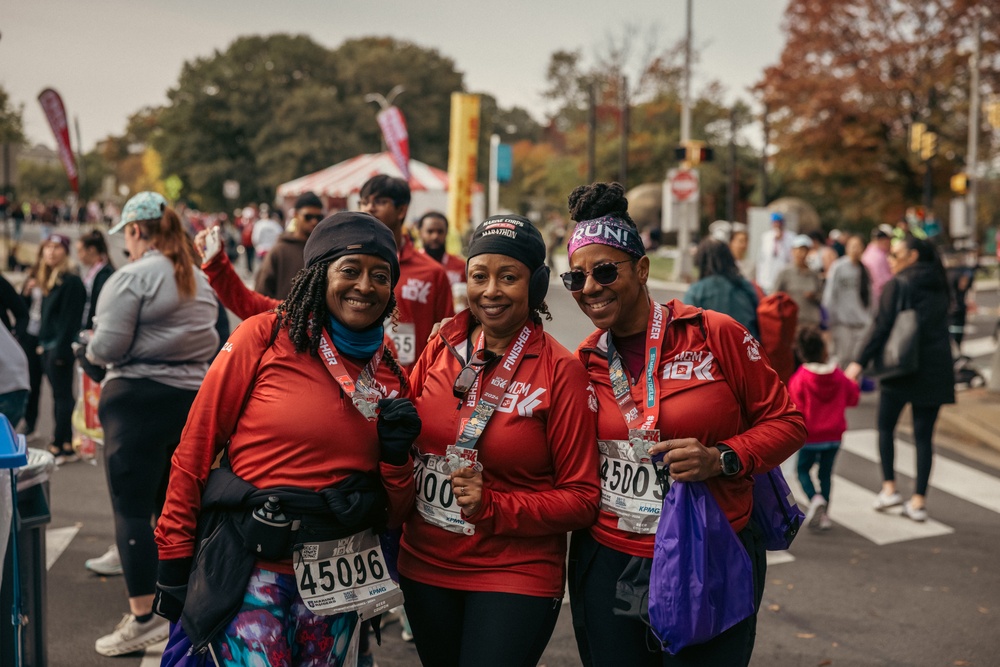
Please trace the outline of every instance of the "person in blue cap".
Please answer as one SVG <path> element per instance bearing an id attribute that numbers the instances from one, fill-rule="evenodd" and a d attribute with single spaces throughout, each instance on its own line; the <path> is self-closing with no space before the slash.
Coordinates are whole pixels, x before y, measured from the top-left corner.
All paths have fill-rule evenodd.
<path id="1" fill-rule="evenodd" d="M 776 211 L 771 214 L 771 228 L 762 235 L 760 248 L 757 256 L 756 271 L 757 283 L 759 287 L 767 293 L 773 292 L 778 275 L 791 261 L 792 234 L 788 233 L 785 227 L 785 217 L 783 213 Z"/>

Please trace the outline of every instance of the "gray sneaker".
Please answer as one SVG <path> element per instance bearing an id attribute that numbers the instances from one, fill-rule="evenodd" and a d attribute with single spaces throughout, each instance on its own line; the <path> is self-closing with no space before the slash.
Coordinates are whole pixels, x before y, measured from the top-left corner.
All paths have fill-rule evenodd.
<path id="1" fill-rule="evenodd" d="M 169 621 L 162 617 L 154 615 L 150 620 L 140 624 L 132 613 L 125 615 L 113 632 L 98 639 L 95 644 L 95 649 L 99 654 L 110 657 L 137 652 L 147 647 L 167 639 L 169 631 Z"/>
<path id="2" fill-rule="evenodd" d="M 116 545 L 111 545 L 103 555 L 97 558 L 88 559 L 85 563 L 86 569 L 103 576 L 114 576 L 123 574 L 123 570 L 118 549 Z"/>

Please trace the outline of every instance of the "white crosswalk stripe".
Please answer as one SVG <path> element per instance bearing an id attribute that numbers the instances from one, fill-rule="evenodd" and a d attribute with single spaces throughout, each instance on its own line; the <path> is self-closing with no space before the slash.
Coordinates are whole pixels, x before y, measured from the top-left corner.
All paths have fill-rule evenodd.
<path id="1" fill-rule="evenodd" d="M 50 569 L 69 545 L 81 528 L 81 523 L 73 526 L 51 529 L 46 530 L 46 570 Z"/>

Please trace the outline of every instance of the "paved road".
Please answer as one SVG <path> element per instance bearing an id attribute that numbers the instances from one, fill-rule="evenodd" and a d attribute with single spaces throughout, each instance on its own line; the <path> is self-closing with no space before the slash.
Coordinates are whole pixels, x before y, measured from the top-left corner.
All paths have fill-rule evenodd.
<path id="1" fill-rule="evenodd" d="M 932 520 L 922 526 L 899 516 L 875 514 L 869 507 L 879 484 L 874 427 L 875 396 L 868 395 L 849 415 L 851 429 L 837 463 L 831 512 L 836 528 L 825 534 L 804 533 L 789 552 L 771 555 L 753 665 L 995 665 L 1000 651 L 1000 568 L 996 568 L 996 555 L 1000 550 L 1000 469 L 975 460 L 973 451 L 939 449 L 929 499 Z M 96 637 L 111 630 L 126 608 L 123 580 L 93 576 L 82 568 L 85 559 L 101 554 L 114 538 L 102 465 L 76 463 L 57 470 L 52 479 L 53 520 L 49 530 L 49 664 L 57 666 L 94 665 L 142 666 L 159 664 L 156 655 L 104 659 L 92 650 Z M 573 347 L 591 327 L 564 291 L 554 284 L 549 301 L 555 320 L 546 326 L 565 344 Z M 550 667 L 579 665 L 566 607 L 542 663 Z M 377 655 L 381 667 L 400 667 L 418 664 L 412 646 L 399 641 L 398 625 L 390 625 Z M 976 331 L 967 347 L 976 352 L 976 365 L 986 366 L 994 345 L 985 337 L 996 317 L 973 318 Z M 914 458 L 911 447 L 903 443 L 896 461 L 903 491 L 912 485 Z M 654 297 L 662 300 L 674 295 L 654 289 Z M 46 401 L 42 414 L 52 414 Z M 46 422 L 39 430 L 48 435 Z"/>

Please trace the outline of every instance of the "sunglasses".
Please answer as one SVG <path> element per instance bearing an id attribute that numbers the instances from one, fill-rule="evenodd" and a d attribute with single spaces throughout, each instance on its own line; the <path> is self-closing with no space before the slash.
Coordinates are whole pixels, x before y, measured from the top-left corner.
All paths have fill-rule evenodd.
<path id="1" fill-rule="evenodd" d="M 594 267 L 591 271 L 587 272 L 580 270 L 574 270 L 560 274 L 565 288 L 572 292 L 582 291 L 586 283 L 587 275 L 592 276 L 597 283 L 602 286 L 608 286 L 615 282 L 619 276 L 618 264 L 629 263 L 633 260 L 622 260 L 617 262 L 609 262 L 600 264 Z"/>
<path id="2" fill-rule="evenodd" d="M 302 216 L 304 221 L 311 222 L 319 222 L 324 218 L 324 214 L 306 214 Z"/>
<path id="3" fill-rule="evenodd" d="M 501 356 L 487 349 L 481 349 L 474 352 L 467 364 L 463 367 L 457 377 L 453 386 L 453 392 L 456 398 L 464 399 L 475 383 L 479 375 L 487 365 L 499 359 Z"/>

